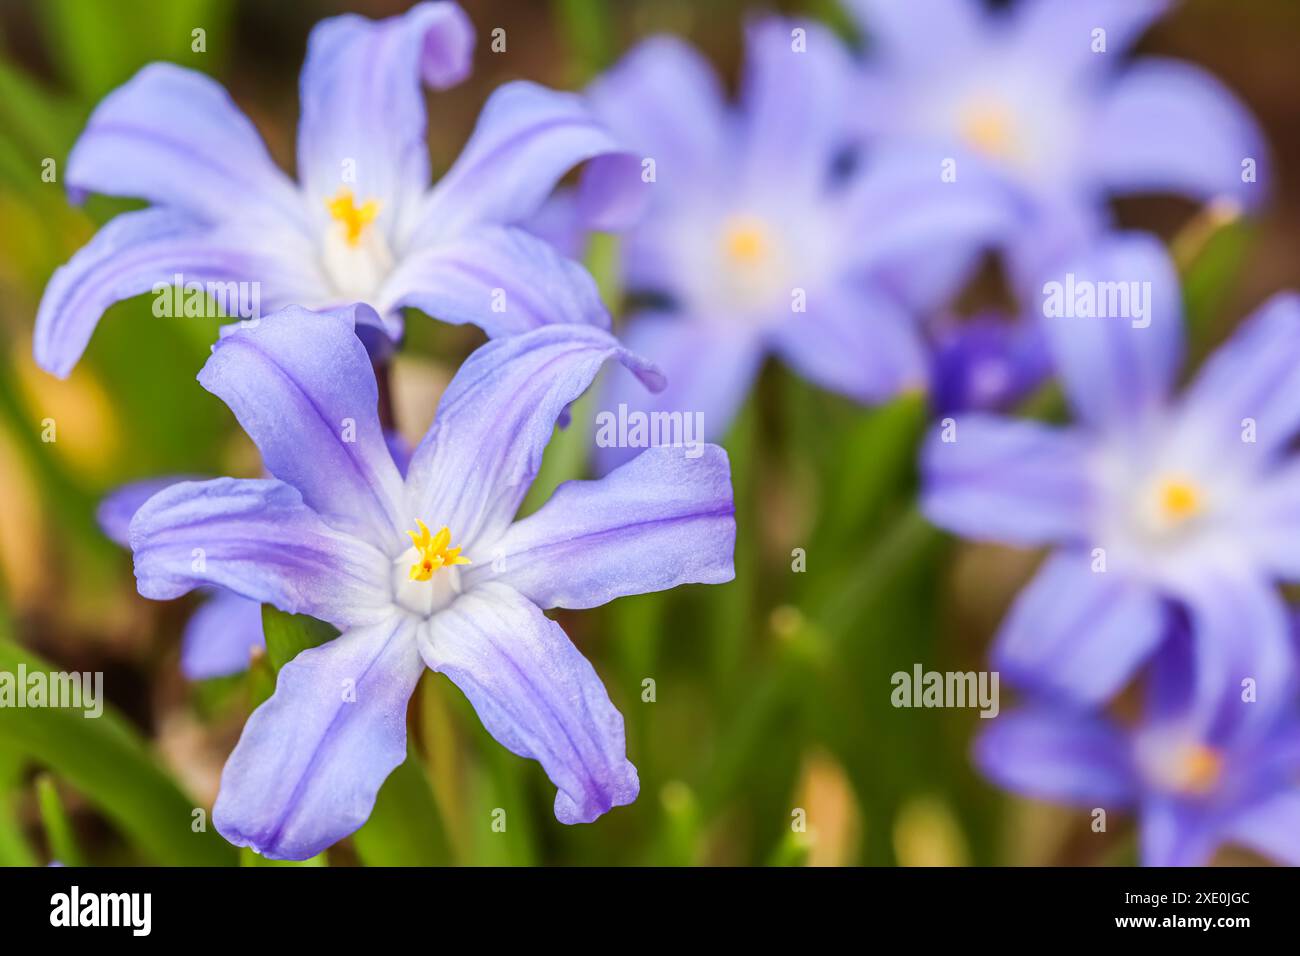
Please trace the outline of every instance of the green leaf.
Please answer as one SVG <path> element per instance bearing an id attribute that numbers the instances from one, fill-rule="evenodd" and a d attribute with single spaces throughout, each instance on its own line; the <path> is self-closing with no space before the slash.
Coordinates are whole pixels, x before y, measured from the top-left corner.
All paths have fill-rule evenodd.
<path id="1" fill-rule="evenodd" d="M 268 604 L 262 606 L 262 617 L 268 657 L 276 673 L 303 650 L 323 644 L 339 635 L 339 631 L 330 625 L 306 615 L 296 615 L 283 612 Z"/>
<path id="2" fill-rule="evenodd" d="M 39 811 L 46 833 L 52 858 L 68 866 L 80 866 L 85 865 L 74 835 L 72 826 L 61 800 L 53 777 L 46 772 L 38 776 L 35 782 Z"/>
<path id="3" fill-rule="evenodd" d="M 100 809 L 152 862 L 163 865 L 233 865 L 238 858 L 236 852 L 211 827 L 195 833 L 191 826 L 197 806 L 158 765 L 139 736 L 116 712 L 106 706 L 99 718 L 86 718 L 80 709 L 8 707 L 0 710 L 0 748 L 16 752 L 48 767 Z M 0 642 L 0 670 L 18 674 L 20 665 L 28 672 L 55 670 L 49 664 L 8 641 Z"/>
<path id="4" fill-rule="evenodd" d="M 358 854 L 367 866 L 439 866 L 451 863 L 448 844 L 440 823 L 439 811 L 428 777 L 418 756 L 412 751 L 407 760 L 390 775 L 379 792 L 374 809 L 367 823 L 353 835 L 353 842 Z"/>

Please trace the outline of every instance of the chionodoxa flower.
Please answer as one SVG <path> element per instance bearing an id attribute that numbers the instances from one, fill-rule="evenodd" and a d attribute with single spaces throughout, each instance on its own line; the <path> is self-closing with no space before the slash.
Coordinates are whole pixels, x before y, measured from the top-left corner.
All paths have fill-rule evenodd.
<path id="1" fill-rule="evenodd" d="M 274 695 L 253 713 L 224 771 L 212 819 L 225 838 L 274 858 L 307 859 L 364 823 L 384 778 L 406 757 L 406 705 L 425 666 L 449 676 L 469 698 L 486 728 L 510 751 L 539 761 L 558 789 L 554 814 L 564 823 L 586 822 L 637 797 L 639 778 L 626 757 L 623 722 L 594 670 L 542 608 L 591 608 L 623 595 L 732 579 L 735 526 L 729 466 L 724 450 L 710 445 L 695 459 L 674 448 L 650 449 L 599 481 L 568 481 L 533 515 L 512 520 L 537 473 L 552 427 L 609 358 L 631 368 L 649 387 L 662 387 L 661 375 L 602 330 L 583 325 L 554 325 L 487 343 L 465 362 L 443 396 L 434 422 L 414 453 L 405 481 L 393 461 L 377 416 L 377 384 L 355 326 L 375 318 L 361 305 L 317 314 L 295 306 L 220 339 L 198 380 L 229 405 L 260 450 L 271 479 L 219 479 L 170 485 L 141 506 L 129 527 L 139 591 L 146 597 L 169 600 L 199 586 L 216 586 L 289 612 L 313 615 L 341 629 L 340 637 L 303 652 L 281 669 Z"/>

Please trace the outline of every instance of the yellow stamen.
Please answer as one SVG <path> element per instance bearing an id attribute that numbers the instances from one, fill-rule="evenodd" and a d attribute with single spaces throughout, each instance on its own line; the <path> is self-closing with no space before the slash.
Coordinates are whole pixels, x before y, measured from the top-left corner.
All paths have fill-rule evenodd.
<path id="1" fill-rule="evenodd" d="M 752 266 L 762 263 L 768 256 L 771 245 L 768 228 L 762 220 L 752 216 L 736 216 L 729 220 L 724 228 L 723 247 L 727 255 L 733 260 L 743 265 Z"/>
<path id="2" fill-rule="evenodd" d="M 1202 495 L 1196 484 L 1184 478 L 1169 478 L 1162 482 L 1159 489 L 1159 502 L 1162 513 L 1167 520 L 1174 522 L 1182 522 L 1196 516 L 1202 509 Z"/>
<path id="3" fill-rule="evenodd" d="M 409 568 L 409 579 L 417 581 L 429 581 L 436 571 L 444 567 L 471 564 L 470 560 L 460 555 L 461 547 L 449 548 L 451 536 L 449 529 L 445 526 L 433 535 L 423 521 L 416 519 L 419 532 L 407 531 L 419 556 L 419 560 Z"/>
<path id="4" fill-rule="evenodd" d="M 1190 794 L 1205 794 L 1213 790 L 1219 782 L 1223 768 L 1223 757 L 1216 749 L 1204 744 L 1196 743 L 1188 746 L 1180 758 L 1180 789 Z"/>
<path id="5" fill-rule="evenodd" d="M 351 189 L 342 186 L 335 197 L 326 201 L 326 207 L 333 219 L 343 224 L 345 228 L 345 236 L 349 245 L 354 246 L 358 245 L 367 225 L 375 220 L 379 211 L 379 202 L 370 198 L 358 207 Z"/>
<path id="6" fill-rule="evenodd" d="M 960 135 L 972 148 L 990 157 L 1005 159 L 1012 157 L 1017 151 L 1015 140 L 1013 119 L 1008 109 L 997 101 L 980 100 L 975 102 L 963 113 L 960 124 Z"/>

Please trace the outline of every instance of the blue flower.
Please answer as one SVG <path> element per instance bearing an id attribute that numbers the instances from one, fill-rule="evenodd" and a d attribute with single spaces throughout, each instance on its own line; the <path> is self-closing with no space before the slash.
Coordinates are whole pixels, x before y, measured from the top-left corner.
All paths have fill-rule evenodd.
<path id="1" fill-rule="evenodd" d="M 1060 802 L 1092 810 L 1131 811 L 1139 817 L 1141 862 L 1151 866 L 1194 866 L 1207 864 L 1220 844 L 1237 844 L 1288 865 L 1300 865 L 1300 716 L 1292 701 L 1261 724 L 1249 712 L 1256 705 L 1238 700 L 1214 719 L 1207 719 L 1190 692 L 1194 681 L 1186 633 L 1178 633 L 1157 659 L 1150 679 L 1145 710 L 1138 721 L 1127 726 L 1097 713 L 1082 713 L 1065 705 L 1038 702 L 998 717 L 976 741 L 975 760 L 984 773 L 1004 787 L 1032 798 Z"/>
<path id="2" fill-rule="evenodd" d="M 709 438 L 722 437 L 768 353 L 775 352 L 808 380 L 868 404 L 927 384 L 928 356 L 915 319 L 890 295 L 882 277 L 903 265 L 925 267 L 939 250 L 975 252 L 1016 225 L 1018 209 L 998 183 L 984 182 L 974 173 L 956 183 L 941 182 L 939 164 L 920 164 L 902 152 L 884 159 L 853 154 L 850 116 L 857 73 L 847 51 L 831 32 L 811 22 L 769 18 L 754 22 L 747 35 L 746 66 L 738 108 L 726 104 L 717 75 L 697 53 L 671 36 L 646 39 L 588 91 L 595 110 L 642 158 L 644 177 L 651 181 L 647 211 L 625 235 L 622 259 L 628 291 L 652 302 L 631 318 L 626 334 L 628 345 L 665 368 L 670 387 L 651 399 L 627 376 L 612 376 L 601 408 L 700 413 Z M 606 467 L 626 455 L 623 449 L 608 449 Z"/>
<path id="3" fill-rule="evenodd" d="M 1045 263 L 1073 251 L 1111 223 L 1105 203 L 1108 196 L 1159 192 L 1253 208 L 1264 200 L 1269 179 L 1266 143 L 1252 116 L 1218 80 L 1192 64 L 1160 57 L 1125 58 L 1126 51 L 1169 6 L 1168 0 L 1021 0 L 1006 10 L 988 13 L 978 0 L 844 0 L 868 36 L 870 54 L 856 108 L 863 136 L 887 149 L 902 144 L 918 151 L 927 168 L 954 161 L 959 179 L 969 167 L 990 169 L 1013 185 L 1034 210 L 1033 220 L 1009 243 L 1014 268 L 1030 276 Z"/>
<path id="4" fill-rule="evenodd" d="M 1049 308 L 1043 326 L 1055 367 L 1078 424 L 1067 428 L 979 413 L 959 414 L 939 423 L 922 451 L 922 507 L 931 521 L 964 537 L 1019 546 L 1056 547 L 1015 602 L 994 644 L 994 666 L 1015 683 L 1093 705 L 1115 694 L 1160 645 L 1173 607 L 1189 612 L 1196 646 L 1198 700 L 1210 710 L 1248 679 L 1257 682 L 1261 712 L 1278 707 L 1295 664 L 1279 582 L 1300 580 L 1300 460 L 1287 452 L 1300 427 L 1300 297 L 1284 293 L 1267 302 L 1209 359 L 1181 398 L 1173 396 L 1184 348 L 1177 279 L 1161 245 L 1147 236 L 1122 235 L 1106 240 L 1064 274 L 1063 289 L 1074 289 L 1070 309 Z M 1113 315 L 1111 293 L 1131 295 L 1129 315 Z"/>
<path id="5" fill-rule="evenodd" d="M 555 321 L 609 325 L 593 282 L 582 268 L 515 224 L 530 218 L 569 168 L 591 158 L 584 199 L 591 217 L 620 216 L 639 185 L 634 158 L 624 155 L 577 97 L 521 81 L 505 85 L 491 96 L 465 149 L 443 179 L 431 188 L 422 82 L 438 90 L 453 85 L 468 73 L 474 37 L 468 18 L 454 2 L 419 3 L 401 16 L 375 22 L 352 14 L 323 21 L 311 33 L 302 77 L 296 184 L 275 167 L 255 129 L 220 86 L 202 74 L 166 63 L 150 64 L 98 106 L 68 159 L 66 178 L 74 200 L 90 192 L 146 199 L 152 206 L 114 218 L 51 279 L 38 310 L 34 344 L 36 360 L 44 369 L 63 377 L 76 365 L 105 309 L 115 301 L 172 285 L 177 274 L 185 284 L 257 283 L 246 295 L 268 313 L 290 304 L 319 309 L 364 301 L 377 311 L 364 335 L 376 349 L 402 336 L 401 308 L 414 306 L 445 322 L 478 324 L 494 337 Z"/>
<path id="6" fill-rule="evenodd" d="M 592 325 L 556 324 L 487 343 L 465 362 L 443 396 L 434 422 L 412 457 L 405 480 L 393 460 L 377 417 L 377 384 L 354 324 L 375 319 L 363 305 L 321 314 L 293 307 L 221 338 L 198 380 L 227 403 L 257 445 L 272 479 L 181 482 L 156 493 L 136 513 L 129 528 L 139 590 L 146 597 L 169 600 L 198 587 L 218 587 L 289 612 L 311 614 L 341 629 L 339 638 L 303 652 L 280 671 L 275 694 L 253 714 L 226 766 L 212 819 L 225 838 L 274 858 L 306 859 L 364 823 L 384 778 L 406 757 L 406 704 L 426 666 L 451 678 L 468 697 L 488 730 L 512 752 L 538 760 L 558 789 L 554 814 L 564 823 L 586 822 L 637 797 L 638 775 L 626 758 L 623 723 L 594 670 L 542 608 L 589 608 L 624 595 L 732 579 L 735 526 L 728 460 L 715 445 L 693 459 L 680 449 L 652 448 L 599 481 L 566 482 L 535 514 L 512 520 L 537 472 L 554 424 L 609 359 L 617 359 L 653 388 L 663 385 L 660 374 Z"/>

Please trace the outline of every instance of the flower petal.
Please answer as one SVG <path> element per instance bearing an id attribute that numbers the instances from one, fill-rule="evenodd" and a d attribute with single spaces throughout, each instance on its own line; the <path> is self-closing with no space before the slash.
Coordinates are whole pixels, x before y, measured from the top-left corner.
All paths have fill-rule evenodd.
<path id="1" fill-rule="evenodd" d="M 135 514 L 146 501 L 161 490 L 179 482 L 204 480 L 198 476 L 182 475 L 172 475 L 129 483 L 118 487 L 104 497 L 96 511 L 96 519 L 101 529 L 110 540 L 124 547 L 129 547 L 129 526 Z"/>
<path id="2" fill-rule="evenodd" d="M 657 35 L 642 41 L 589 87 L 588 96 L 601 120 L 624 142 L 655 162 L 656 183 L 663 187 L 661 195 L 675 196 L 716 185 L 706 173 L 723 150 L 728 119 L 724 93 L 713 66 L 688 44 L 672 35 Z"/>
<path id="3" fill-rule="evenodd" d="M 1170 0 L 1090 0 L 1086 3 L 1060 3 L 1055 0 L 1021 0 L 1013 10 L 1014 58 L 1026 57 L 1057 75 L 1107 69 L 1114 59 L 1122 56 L 1154 22 L 1170 8 Z M 1105 49 L 1101 54 L 1095 50 L 1094 30 L 1104 30 Z"/>
<path id="4" fill-rule="evenodd" d="M 520 335 L 493 340 L 471 354 L 444 392 L 433 424 L 415 452 L 407 475 L 412 515 L 451 529 L 452 537 L 475 562 L 484 560 L 490 547 L 508 526 L 538 471 L 555 424 L 567 406 L 585 391 L 605 361 L 615 358 L 634 371 L 651 387 L 663 387 L 659 373 L 620 345 L 608 332 L 585 325 L 551 325 Z"/>
<path id="5" fill-rule="evenodd" d="M 600 220 L 604 212 L 634 203 L 643 195 L 640 162 L 599 122 L 585 100 L 576 94 L 554 91 L 527 81 L 515 81 L 497 89 L 485 105 L 472 136 L 454 165 L 430 192 L 420 214 L 413 247 L 444 240 L 478 224 L 514 225 L 532 217 L 568 170 L 589 159 L 612 169 L 597 171 L 595 183 L 610 192 L 604 197 L 610 210 L 596 209 L 591 196 L 587 200 L 589 220 Z"/>
<path id="6" fill-rule="evenodd" d="M 391 600 L 390 560 L 371 545 L 330 528 L 304 503 L 298 491 L 280 481 L 221 478 L 202 482 L 180 482 L 156 494 L 138 510 L 129 530 L 139 593 L 147 598 L 168 601 L 204 584 L 222 587 L 255 601 L 273 604 L 285 612 L 310 614 L 342 628 L 375 620 Z"/>
<path id="7" fill-rule="evenodd" d="M 1102 239 L 1084 255 L 1044 277 L 1044 330 L 1063 386 L 1078 416 L 1091 424 L 1121 426 L 1140 423 L 1167 399 L 1183 359 L 1181 293 L 1177 275 L 1165 249 L 1153 236 L 1131 233 Z M 1093 307 L 1087 305 L 1086 292 L 1095 291 Z"/>
<path id="8" fill-rule="evenodd" d="M 1027 797 L 1082 806 L 1108 805 L 1108 809 L 1131 804 L 1136 797 L 1139 785 L 1127 756 L 1129 745 L 1123 733 L 1103 717 L 1069 709 L 1032 706 L 1021 710 L 1002 714 L 990 721 L 975 742 L 974 761 L 981 771 L 1000 786 Z"/>
<path id="9" fill-rule="evenodd" d="M 1233 335 L 1209 357 L 1185 393 L 1180 412 L 1181 424 L 1188 440 L 1201 443 L 1211 461 L 1238 460 L 1247 455 L 1263 464 L 1272 455 L 1287 447 L 1300 429 L 1300 294 L 1284 293 L 1273 296 L 1240 325 Z M 1253 441 L 1243 441 L 1248 419 L 1253 425 Z"/>
<path id="10" fill-rule="evenodd" d="M 415 637 L 417 625 L 415 618 L 398 613 L 374 625 L 349 631 L 321 646 L 305 650 L 280 670 L 274 695 L 253 713 L 226 765 L 213 812 L 213 824 L 231 844 L 250 847 L 267 858 L 301 860 L 313 856 L 359 828 L 369 816 L 381 784 L 406 757 L 406 715 L 408 702 L 423 671 Z"/>
<path id="11" fill-rule="evenodd" d="M 1088 477 L 1087 442 L 1077 431 L 972 412 L 941 422 L 925 442 L 920 459 L 923 478 L 922 509 L 932 523 L 968 538 L 1029 546 L 1064 540 L 1078 540 L 1086 534 L 1092 491 Z"/>
<path id="12" fill-rule="evenodd" d="M 138 198 L 177 209 L 209 222 L 231 218 L 280 219 L 300 227 L 305 225 L 302 204 L 291 181 L 274 165 L 256 129 L 219 84 L 203 74 L 168 63 L 152 63 L 98 104 L 68 158 L 66 180 L 74 200 L 88 193 Z"/>
<path id="13" fill-rule="evenodd" d="M 809 290 L 806 312 L 786 315 L 772 333 L 773 344 L 791 366 L 811 381 L 863 403 L 880 403 L 902 392 L 926 387 L 928 357 L 916 318 L 883 293 L 864 283 L 841 283 L 829 288 Z"/>
<path id="14" fill-rule="evenodd" d="M 598 410 L 616 417 L 660 412 L 692 417 L 703 425 L 701 440 L 714 441 L 722 439 L 747 395 L 762 360 L 762 346 L 757 336 L 738 332 L 725 325 L 688 316 L 647 314 L 634 317 L 621 338 L 634 354 L 646 356 L 665 372 L 667 387 L 656 393 L 648 391 L 637 376 L 620 367 L 611 368 L 601 386 Z M 609 444 L 597 442 L 596 460 L 601 473 L 606 473 L 635 456 L 640 449 L 620 442 Z"/>
<path id="15" fill-rule="evenodd" d="M 471 567 L 463 577 L 468 588 L 485 579 L 508 584 L 539 607 L 587 608 L 602 605 L 618 597 L 664 590 L 688 583 L 719 584 L 734 579 L 735 516 L 727 452 L 713 444 L 695 449 L 663 447 L 650 448 L 600 481 L 566 481 L 538 511 L 511 526 L 495 547 L 492 563 Z"/>
<path id="16" fill-rule="evenodd" d="M 979 5 L 966 0 L 910 0 L 906 4 L 892 0 L 845 0 L 845 6 L 867 33 L 873 55 L 883 57 L 896 69 L 922 73 L 951 62 L 953 57 L 967 54 L 985 42 Z"/>
<path id="17" fill-rule="evenodd" d="M 511 588 L 490 582 L 472 590 L 433 618 L 421 637 L 420 650 L 430 669 L 446 674 L 467 696 L 487 731 L 512 753 L 538 761 L 557 788 L 554 810 L 557 820 L 567 824 L 591 822 L 611 808 L 632 803 L 640 790 L 636 768 L 627 760 L 623 718 L 611 701 L 598 675 L 557 624 Z"/>
<path id="18" fill-rule="evenodd" d="M 1203 866 L 1207 865 L 1219 840 L 1204 810 L 1198 806 L 1162 797 L 1144 800 L 1141 807 L 1139 825 L 1139 838 L 1142 865 L 1152 867 Z"/>
<path id="19" fill-rule="evenodd" d="M 421 249 L 406 258 L 383 287 L 380 309 L 385 312 L 406 306 L 418 308 L 440 321 L 456 324 L 476 324 L 492 337 L 515 334 L 551 323 L 583 323 L 608 328 L 611 321 L 593 279 L 581 265 L 564 257 L 542 240 L 518 228 L 483 226 L 445 242 Z"/>
<path id="20" fill-rule="evenodd" d="M 854 92 L 855 66 L 842 42 L 829 28 L 814 21 L 768 16 L 752 21 L 746 29 L 745 64 L 742 98 L 746 140 L 742 175 L 756 186 L 780 181 L 782 188 L 813 196 L 822 190 L 851 135 L 848 117 L 850 93 Z"/>
<path id="21" fill-rule="evenodd" d="M 1246 807 L 1227 825 L 1225 839 L 1239 843 L 1287 866 L 1300 866 L 1300 787 L 1295 786 Z"/>
<path id="22" fill-rule="evenodd" d="M 37 363 L 49 373 L 65 378 L 82 355 L 97 324 L 110 305 L 161 287 L 170 288 L 179 274 L 185 282 L 252 282 L 257 289 L 262 307 L 292 298 L 311 299 L 320 280 L 301 253 L 301 239 L 290 230 L 273 228 L 208 228 L 188 215 L 170 209 L 155 208 L 121 214 L 104 226 L 68 263 L 56 270 L 45 289 L 37 314 L 33 348 Z"/>
<path id="23" fill-rule="evenodd" d="M 462 81 L 470 69 L 475 31 L 460 6 L 450 2 L 419 3 L 402 15 L 377 21 L 351 14 L 325 19 L 312 30 L 300 82 L 301 114 L 298 141 L 298 169 L 311 211 L 324 219 L 324 202 L 345 185 L 361 200 L 377 199 L 380 219 L 394 235 L 400 233 L 430 181 L 423 82 L 441 90 Z"/>
<path id="24" fill-rule="evenodd" d="M 1169 633 L 1167 613 L 1161 598 L 1145 585 L 1128 580 L 1118 573 L 1094 571 L 1090 554 L 1069 549 L 1050 556 L 1015 601 L 998 634 L 992 654 L 994 665 L 1011 683 L 1089 706 L 1100 704 L 1118 692 Z"/>
<path id="25" fill-rule="evenodd" d="M 368 306 L 316 313 L 294 306 L 221 338 L 199 376 L 200 385 L 223 399 L 258 446 L 269 473 L 299 489 L 307 505 L 341 529 L 365 538 L 383 551 L 398 546 L 409 517 L 403 510 L 403 483 L 388 448 L 377 414 L 378 388 L 367 352 L 355 333 L 355 315 Z"/>
<path id="26" fill-rule="evenodd" d="M 1212 567 L 1201 568 L 1199 581 L 1188 581 L 1181 596 L 1190 609 L 1195 660 L 1194 716 L 1210 734 L 1228 727 L 1251 725 L 1261 728 L 1269 727 L 1279 713 L 1293 701 L 1297 673 L 1294 642 L 1286 606 L 1273 584 L 1252 569 L 1221 559 Z M 1255 699 L 1248 702 L 1243 698 L 1244 681 L 1254 681 Z"/>
<path id="27" fill-rule="evenodd" d="M 1177 193 L 1202 200 L 1229 199 L 1251 209 L 1260 205 L 1268 195 L 1270 182 L 1268 149 L 1262 132 L 1246 107 L 1211 74 L 1192 64 L 1160 58 L 1142 58 L 1129 67 L 1108 91 L 1086 138 L 1093 147 L 1085 159 L 1090 176 L 1110 190 L 1127 193 L 1144 192 Z M 1246 181 L 1246 161 L 1254 161 L 1253 179 Z"/>
<path id="28" fill-rule="evenodd" d="M 248 668 L 251 652 L 265 646 L 261 604 L 228 591 L 217 590 L 190 617 L 183 630 L 180 665 L 182 673 L 190 680 L 201 680 L 241 673 Z"/>

